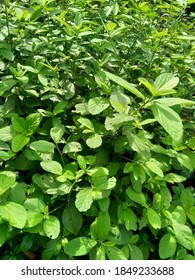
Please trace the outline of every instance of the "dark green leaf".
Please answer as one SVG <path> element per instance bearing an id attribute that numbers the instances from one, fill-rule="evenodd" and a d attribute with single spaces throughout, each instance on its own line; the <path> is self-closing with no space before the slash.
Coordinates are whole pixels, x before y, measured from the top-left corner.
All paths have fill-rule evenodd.
<path id="1" fill-rule="evenodd" d="M 62 217 L 62 222 L 65 228 L 66 229 L 73 234 L 76 235 L 78 234 L 82 226 L 83 220 L 81 213 L 78 210 L 74 205 L 70 203 L 70 204 L 67 205 L 63 212 Z"/>

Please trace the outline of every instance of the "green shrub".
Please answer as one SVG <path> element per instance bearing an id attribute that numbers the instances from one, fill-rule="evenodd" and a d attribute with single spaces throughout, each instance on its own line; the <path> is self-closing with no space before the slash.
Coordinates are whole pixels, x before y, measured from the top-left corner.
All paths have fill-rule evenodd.
<path id="1" fill-rule="evenodd" d="M 12 2 L 6 1 L 0 7 L 0 70 L 1 74 L 0 93 L 0 259 L 21 259 L 33 252 L 36 259 L 90 259 L 94 260 L 159 259 L 195 259 L 195 194 L 193 182 L 195 169 L 194 100 L 193 96 L 194 86 L 195 38 L 193 34 L 194 23 L 189 20 L 181 3 L 186 1 L 137 1 L 80 1 L 25 0 Z"/>

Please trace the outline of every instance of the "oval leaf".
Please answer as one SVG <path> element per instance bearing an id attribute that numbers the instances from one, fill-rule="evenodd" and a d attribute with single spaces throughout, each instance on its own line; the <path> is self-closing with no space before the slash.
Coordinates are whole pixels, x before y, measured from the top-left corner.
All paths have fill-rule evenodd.
<path id="1" fill-rule="evenodd" d="M 78 142 L 69 142 L 71 143 L 67 143 L 63 149 L 63 153 L 70 153 L 82 151 L 82 147 L 80 143 Z"/>
<path id="2" fill-rule="evenodd" d="M 107 212 L 100 212 L 99 216 L 96 218 L 95 222 L 92 223 L 90 230 L 91 234 L 96 238 L 103 242 L 106 238 L 109 232 L 111 226 L 110 217 L 109 213 Z"/>
<path id="3" fill-rule="evenodd" d="M 109 102 L 106 98 L 100 97 L 94 97 L 96 98 L 91 98 L 88 103 L 88 110 L 92 115 L 96 115 L 100 113 L 105 110 L 105 109 L 109 107 Z"/>
<path id="4" fill-rule="evenodd" d="M 23 147 L 29 142 L 30 138 L 31 137 L 28 137 L 22 134 L 17 134 L 19 135 L 14 136 L 12 140 L 11 145 L 13 152 L 17 152 L 16 153 L 21 150 L 22 150 Z"/>
<path id="5" fill-rule="evenodd" d="M 16 178 L 16 177 L 15 173 L 14 173 L 10 171 L 2 171 L 4 172 L 0 172 L 0 195 L 1 195 L 6 191 L 12 186 L 14 185 Z"/>
<path id="6" fill-rule="evenodd" d="M 159 247 L 159 255 L 161 259 L 165 259 L 169 258 L 173 256 L 176 250 L 177 245 L 176 240 L 170 233 L 165 234 L 160 240 Z"/>
<path id="7" fill-rule="evenodd" d="M 97 244 L 97 241 L 91 239 L 86 237 L 80 237 L 70 240 L 66 246 L 65 244 L 64 251 L 65 253 L 70 256 L 80 256 L 85 255 L 89 252 L 90 252 L 93 247 Z"/>
<path id="8" fill-rule="evenodd" d="M 161 227 L 161 220 L 157 212 L 153 209 L 152 208 L 148 208 L 147 210 L 147 214 L 148 220 L 151 226 L 155 229 L 160 229 Z"/>
<path id="9" fill-rule="evenodd" d="M 152 106 L 151 107 L 154 117 L 161 125 L 167 132 L 176 143 L 180 144 L 182 140 L 183 136 L 183 126 L 182 121 L 178 114 L 173 110 L 170 107 L 163 105 L 154 102 Z"/>
<path id="10" fill-rule="evenodd" d="M 77 208 L 80 212 L 85 211 L 86 211 L 90 208 L 93 201 L 92 196 L 92 189 L 90 188 L 86 188 L 78 192 L 77 196 L 76 194 L 76 199 L 75 204 Z"/>
<path id="11" fill-rule="evenodd" d="M 91 148 L 95 148 L 99 147 L 102 143 L 102 139 L 100 135 L 98 134 L 92 134 L 91 137 L 90 135 L 86 141 L 86 144 Z"/>
<path id="12" fill-rule="evenodd" d="M 64 210 L 62 216 L 62 222 L 66 230 L 67 230 L 73 234 L 76 235 L 78 234 L 81 228 L 83 221 L 82 215 L 81 214 L 75 206 L 71 204 L 68 204 L 66 208 Z"/>
<path id="13" fill-rule="evenodd" d="M 48 237 L 52 239 L 56 239 L 59 235 L 60 231 L 60 223 L 57 217 L 50 215 L 48 216 L 47 216 L 43 224 L 43 228 L 44 232 L 46 235 Z"/>
<path id="14" fill-rule="evenodd" d="M 30 148 L 33 150 L 40 152 L 52 152 L 54 150 L 55 146 L 53 143 L 43 140 L 38 140 L 40 141 L 35 141 L 30 144 Z"/>
<path id="15" fill-rule="evenodd" d="M 126 189 L 126 193 L 131 200 L 143 206 L 143 207 L 147 207 L 147 205 L 145 197 L 143 193 L 139 192 L 139 193 L 134 191 L 131 187 L 129 187 Z"/>
<path id="16" fill-rule="evenodd" d="M 25 226 L 26 221 L 27 217 L 27 213 L 24 207 L 23 206 L 13 202 L 6 202 L 4 205 L 0 206 L 0 214 L 1 218 L 7 221 L 12 226 L 21 229 Z"/>
<path id="17" fill-rule="evenodd" d="M 46 171 L 57 175 L 61 175 L 62 173 L 62 167 L 59 162 L 53 161 L 44 161 L 40 163 L 41 167 Z"/>

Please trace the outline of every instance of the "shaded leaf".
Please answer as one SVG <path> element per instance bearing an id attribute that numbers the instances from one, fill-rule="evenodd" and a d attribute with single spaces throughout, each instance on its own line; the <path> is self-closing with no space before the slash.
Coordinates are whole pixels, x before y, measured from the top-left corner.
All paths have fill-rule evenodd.
<path id="1" fill-rule="evenodd" d="M 82 226 L 83 220 L 81 213 L 78 210 L 73 204 L 68 204 L 64 210 L 62 216 L 62 222 L 65 228 L 66 229 L 73 234 L 76 235 L 78 234 Z"/>

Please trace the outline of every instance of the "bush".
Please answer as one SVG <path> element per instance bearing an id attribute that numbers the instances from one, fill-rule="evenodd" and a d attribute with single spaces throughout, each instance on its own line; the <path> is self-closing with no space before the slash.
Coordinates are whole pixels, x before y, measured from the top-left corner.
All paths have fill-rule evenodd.
<path id="1" fill-rule="evenodd" d="M 165 1 L 68 1 L 25 0 L 10 2 L 6 1 L 0 8 L 0 69 L 1 73 L 0 92 L 0 242 L 0 259 L 77 259 L 108 260 L 169 259 L 195 259 L 195 236 L 193 230 L 195 223 L 195 192 L 193 186 L 195 165 L 194 104 L 194 78 L 195 38 L 193 34 L 194 22 L 190 20 L 191 14 L 185 14 L 186 6 L 182 6 L 180 1 L 174 1 L 170 4 Z"/>

